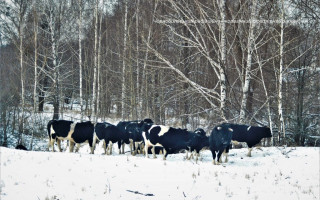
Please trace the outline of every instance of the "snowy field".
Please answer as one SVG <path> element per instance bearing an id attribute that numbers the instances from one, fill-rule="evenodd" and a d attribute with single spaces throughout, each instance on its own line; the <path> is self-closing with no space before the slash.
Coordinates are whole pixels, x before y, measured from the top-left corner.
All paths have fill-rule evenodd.
<path id="1" fill-rule="evenodd" d="M 319 199 L 319 182 L 320 148 L 289 148 L 281 148 L 271 147 L 252 151 L 253 157 L 246 157 L 247 149 L 234 149 L 230 151 L 229 163 L 216 166 L 212 165 L 211 153 L 207 150 L 202 152 L 200 161 L 184 160 L 185 154 L 169 155 L 166 161 L 162 161 L 162 155 L 155 159 L 147 159 L 141 155 L 134 157 L 128 154 L 119 155 L 115 147 L 112 156 L 102 155 L 102 149 L 99 145 L 95 155 L 89 155 L 87 147 L 82 147 L 80 153 L 56 152 L 29 152 L 1 147 L 1 179 L 0 183 L 1 195 L 1 200 L 15 200 L 19 199 L 32 200 L 53 200 L 58 199 L 62 200 L 121 199 L 129 200 L 136 199 L 155 199 L 159 200 L 166 199 L 180 200 L 221 199 L 264 199 L 268 200 L 287 199 Z"/>

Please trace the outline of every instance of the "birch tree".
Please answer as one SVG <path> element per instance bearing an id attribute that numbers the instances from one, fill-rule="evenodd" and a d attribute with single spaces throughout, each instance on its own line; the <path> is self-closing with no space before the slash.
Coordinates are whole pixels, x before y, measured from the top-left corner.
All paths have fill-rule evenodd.
<path id="1" fill-rule="evenodd" d="M 97 76 L 97 71 L 98 55 L 97 51 L 98 47 L 98 11 L 99 1 L 95 1 L 94 14 L 94 20 L 95 18 L 94 27 L 94 54 L 93 73 L 93 77 L 92 96 L 92 101 L 91 105 L 92 113 L 92 118 L 96 120 L 96 111 L 97 98 L 96 94 Z"/>
<path id="2" fill-rule="evenodd" d="M 283 63 L 283 58 L 284 38 L 284 0 L 282 0 L 281 3 L 281 15 L 280 34 L 279 53 L 279 60 L 280 58 L 279 65 L 279 72 L 278 95 L 278 130 L 279 134 L 278 139 L 279 143 L 281 142 L 280 137 L 281 139 L 281 134 L 284 140 L 285 140 L 286 135 L 285 130 L 285 125 L 283 113 L 283 107 L 282 103 L 283 99 L 283 91 L 282 93 L 283 85 L 284 68 Z"/>
<path id="3" fill-rule="evenodd" d="M 38 12 L 36 6 L 35 8 L 35 4 L 33 4 L 33 25 L 34 43 L 34 75 L 33 94 L 33 123 L 34 125 L 36 121 L 37 111 L 37 98 L 38 76 L 38 61 L 37 63 L 38 57 L 38 20 L 39 22 L 38 16 Z M 30 141 L 29 149 L 32 149 L 33 147 L 33 140 L 35 132 L 35 127 L 33 124 L 32 136 L 31 143 Z"/>
<path id="4" fill-rule="evenodd" d="M 82 61 L 82 16 L 83 2 L 82 0 L 78 0 L 79 13 L 78 20 L 78 45 L 79 45 L 78 49 L 79 67 L 79 96 L 80 106 L 81 120 L 83 120 L 83 83 L 82 76 L 83 78 Z"/>
<path id="5" fill-rule="evenodd" d="M 249 26 L 249 30 L 247 46 L 247 64 L 245 70 L 244 84 L 242 89 L 243 91 L 240 112 L 240 123 L 245 123 L 245 119 L 247 110 L 247 105 L 249 90 L 250 89 L 251 75 L 252 60 L 253 48 L 255 41 L 255 37 L 254 32 L 256 21 L 255 23 L 257 8 L 257 4 L 256 0 L 253 0 L 252 3 L 251 8 L 251 12 Z"/>
<path id="6" fill-rule="evenodd" d="M 176 30 L 173 23 L 163 23 L 162 25 L 167 26 L 170 31 L 178 38 L 188 44 L 188 48 L 194 49 L 203 57 L 208 60 L 209 65 L 213 70 L 219 81 L 211 88 L 204 87 L 191 80 L 183 73 L 178 69 L 176 69 L 175 64 L 170 61 L 171 60 L 166 58 L 153 48 L 150 48 L 160 60 L 161 60 L 171 69 L 179 74 L 183 80 L 192 86 L 199 94 L 205 98 L 207 102 L 211 105 L 213 110 L 219 110 L 219 116 L 222 120 L 226 121 L 226 94 L 227 90 L 226 85 L 226 72 L 225 72 L 227 65 L 226 61 L 227 53 L 227 48 L 226 25 L 225 21 L 226 17 L 226 0 L 221 0 L 217 2 L 218 5 L 214 4 L 204 5 L 197 1 L 193 1 L 193 7 L 184 2 L 178 2 L 169 0 L 170 5 L 166 7 L 171 7 L 174 14 L 170 16 L 177 16 L 176 20 L 184 25 L 190 34 L 190 37 L 180 33 Z M 215 13 L 217 18 L 219 19 L 217 23 L 218 28 L 209 24 L 201 23 L 192 23 L 192 21 L 207 20 L 212 13 Z M 167 20 L 172 21 L 173 19 L 163 18 L 165 22 Z M 212 6 L 208 10 L 206 6 Z M 171 41 L 175 44 L 177 41 Z M 219 101 L 219 105 L 215 104 Z M 220 88 L 218 92 L 216 89 Z M 194 10 L 197 10 L 197 14 Z M 191 10 L 191 8 L 195 9 Z"/>
<path id="7" fill-rule="evenodd" d="M 127 25 L 128 11 L 128 7 L 127 0 L 124 1 L 125 4 L 124 22 L 123 42 L 123 46 L 122 61 L 122 81 L 121 86 L 122 84 L 121 91 L 121 115 L 122 119 L 125 119 L 126 117 L 126 111 L 125 106 L 126 100 L 125 102 L 126 94 L 126 59 L 127 41 L 127 33 L 128 29 Z"/>

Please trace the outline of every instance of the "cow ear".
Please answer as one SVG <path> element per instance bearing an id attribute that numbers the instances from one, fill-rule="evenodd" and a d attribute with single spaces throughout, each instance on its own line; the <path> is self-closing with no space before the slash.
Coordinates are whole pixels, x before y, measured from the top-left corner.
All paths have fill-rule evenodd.
<path id="1" fill-rule="evenodd" d="M 223 128 L 219 126 L 218 128 L 217 126 L 217 130 L 221 130 Z"/>
<path id="2" fill-rule="evenodd" d="M 233 129 L 231 128 L 227 129 L 231 132 L 233 132 Z"/>

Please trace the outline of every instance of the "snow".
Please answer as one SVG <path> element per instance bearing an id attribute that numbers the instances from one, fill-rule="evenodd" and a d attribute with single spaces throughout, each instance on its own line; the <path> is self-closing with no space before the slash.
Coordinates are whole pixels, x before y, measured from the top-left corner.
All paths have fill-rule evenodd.
<path id="1" fill-rule="evenodd" d="M 279 148 L 273 147 L 268 147 L 252 151 L 253 157 L 246 157 L 247 149 L 232 149 L 229 158 L 229 163 L 218 165 L 213 165 L 210 150 L 201 151 L 201 160 L 197 162 L 184 159 L 185 154 L 168 155 L 166 162 L 162 160 L 162 154 L 156 159 L 148 159 L 141 155 L 131 156 L 129 152 L 119 155 L 115 147 L 112 155 L 102 155 L 101 143 L 94 155 L 89 154 L 88 144 L 80 148 L 80 153 L 58 152 L 47 152 L 25 151 L 1 147 L 1 179 L 0 184 L 2 200 L 25 199 L 45 199 L 49 200 L 58 199 L 173 199 L 293 199 L 319 199 L 319 166 L 320 148 L 316 147 Z"/>

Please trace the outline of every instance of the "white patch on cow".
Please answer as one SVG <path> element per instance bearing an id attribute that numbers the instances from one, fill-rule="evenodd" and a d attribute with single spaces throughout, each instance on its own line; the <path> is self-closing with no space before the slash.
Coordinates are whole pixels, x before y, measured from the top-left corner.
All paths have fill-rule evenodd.
<path id="1" fill-rule="evenodd" d="M 95 130 L 94 132 L 93 139 L 91 150 L 91 154 L 94 154 L 95 146 L 96 148 L 96 143 L 97 139 L 99 139 L 96 134 Z"/>
<path id="2" fill-rule="evenodd" d="M 233 132 L 233 129 L 231 128 L 227 129 L 231 132 Z"/>
<path id="3" fill-rule="evenodd" d="M 53 125 L 51 125 L 50 132 L 51 135 L 55 133 L 54 128 L 53 130 Z"/>
<path id="4" fill-rule="evenodd" d="M 159 133 L 158 134 L 159 137 L 165 135 L 163 134 L 167 133 L 170 128 L 171 127 L 160 125 L 158 125 L 161 129 Z M 153 128 L 152 126 L 150 130 Z"/>
<path id="5" fill-rule="evenodd" d="M 163 147 L 162 145 L 158 143 L 156 144 L 152 144 L 146 137 L 146 132 L 143 131 L 142 134 L 144 141 L 145 145 L 144 150 L 145 148 L 145 155 L 147 159 L 148 157 L 148 147 L 152 147 L 154 148 L 156 146 Z M 156 158 L 154 151 L 153 153 L 153 157 Z M 150 130 L 155 126 L 153 126 L 149 129 L 149 132 L 150 134 Z"/>
<path id="6" fill-rule="evenodd" d="M 218 157 L 219 151 L 215 151 L 216 156 L 214 162 L 216 161 L 217 164 L 219 162 Z"/>
<path id="7" fill-rule="evenodd" d="M 247 131 L 249 131 L 251 127 L 250 125 L 247 129 Z"/>
<path id="8" fill-rule="evenodd" d="M 74 134 L 74 128 L 75 130 L 76 123 L 75 122 L 70 125 L 70 129 L 68 133 L 67 138 L 68 140 L 74 142 L 75 144 L 75 142 L 72 137 L 73 132 Z"/>
<path id="9" fill-rule="evenodd" d="M 221 130 L 223 128 L 221 127 L 217 127 L 217 130 Z"/>
<path id="10" fill-rule="evenodd" d="M 52 151 L 54 152 L 54 144 L 55 140 L 53 139 L 52 138 L 52 134 L 56 133 L 55 132 L 53 128 L 53 125 L 51 125 L 50 128 L 50 133 L 49 144 L 49 148 L 52 147 Z"/>

